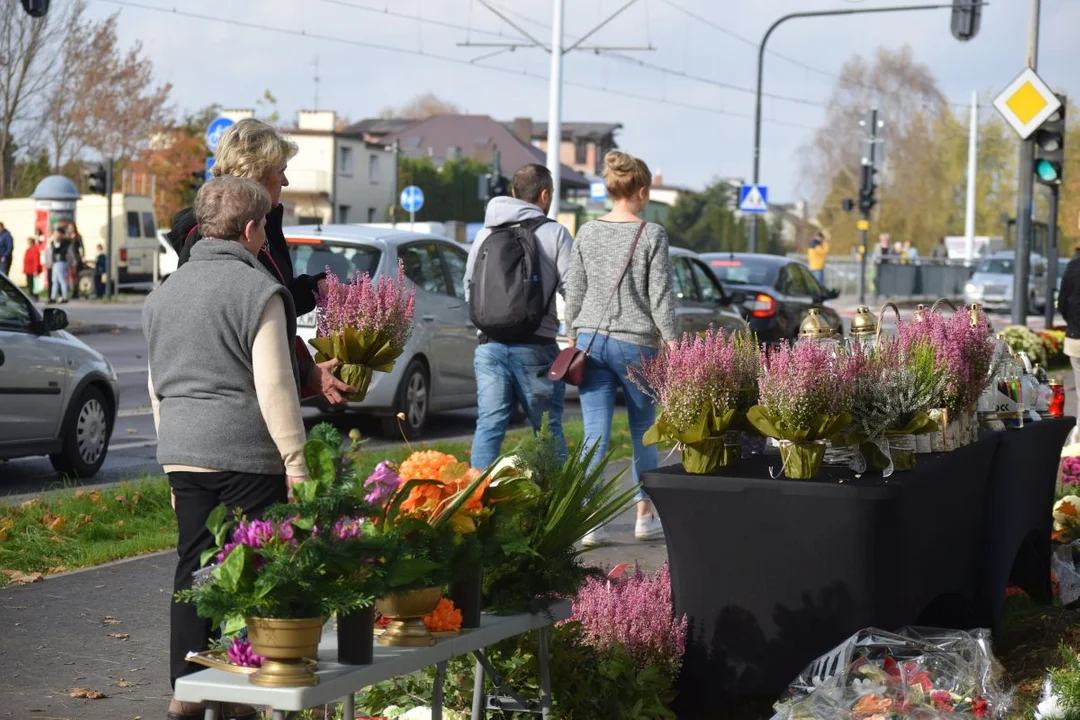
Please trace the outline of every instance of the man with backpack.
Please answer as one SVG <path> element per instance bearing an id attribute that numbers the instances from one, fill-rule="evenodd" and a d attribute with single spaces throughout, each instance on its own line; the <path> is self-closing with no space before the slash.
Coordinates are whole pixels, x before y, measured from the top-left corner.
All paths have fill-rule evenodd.
<path id="1" fill-rule="evenodd" d="M 547 379 L 547 371 L 559 352 L 556 340 L 559 324 L 554 294 L 561 291 L 570 260 L 572 238 L 565 228 L 545 216 L 553 201 L 553 183 L 550 171 L 541 164 L 529 164 L 516 171 L 511 183 L 512 197 L 496 197 L 487 204 L 484 229 L 479 232 L 469 251 L 465 275 L 471 320 L 478 330 L 478 346 L 473 357 L 478 396 L 478 417 L 470 464 L 482 470 L 497 460 L 515 402 L 520 404 L 535 431 L 539 431 L 544 413 L 550 414 L 550 429 L 565 457 L 566 445 L 562 424 L 565 384 Z"/>

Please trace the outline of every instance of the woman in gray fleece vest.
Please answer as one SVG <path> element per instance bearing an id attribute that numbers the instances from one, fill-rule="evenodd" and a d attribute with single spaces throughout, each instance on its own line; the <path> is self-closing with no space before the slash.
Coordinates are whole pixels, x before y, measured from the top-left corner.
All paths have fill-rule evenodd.
<path id="1" fill-rule="evenodd" d="M 573 243 L 565 296 L 566 324 L 581 350 L 592 344 L 579 392 L 586 443 L 599 442 L 598 458 L 608 451 L 617 390 L 621 388 L 626 402 L 633 450 L 632 477 L 637 484 L 642 473 L 658 466 L 657 448 L 642 445 L 643 434 L 655 422 L 655 408 L 650 398 L 628 380 L 627 368 L 655 355 L 663 342 L 673 343 L 676 338 L 674 303 L 667 235 L 660 225 L 642 222 L 638 216 L 648 204 L 652 175 L 645 163 L 627 153 L 612 150 L 605 158 L 604 180 L 614 206 L 610 213 L 581 227 Z M 635 537 L 641 541 L 660 538 L 664 532 L 654 509 L 644 492 L 638 491 Z M 610 540 L 605 528 L 596 528 L 582 540 L 587 547 L 605 544 Z M 628 270 L 620 283 L 620 275 L 636 234 L 638 239 Z"/>
<path id="2" fill-rule="evenodd" d="M 192 248 L 190 260 L 149 296 L 143 310 L 143 325 L 149 348 L 149 388 L 158 434 L 158 458 L 170 480 L 179 532 L 174 590 L 189 589 L 202 553 L 214 545 L 205 525 L 210 512 L 221 503 L 254 519 L 272 504 L 288 501 L 288 488 L 308 477 L 303 453 L 305 430 L 300 413 L 296 359 L 290 340 L 295 334 L 296 315 L 291 295 L 256 258 L 266 239 L 265 220 L 271 201 L 266 189 L 253 180 L 225 176 L 205 184 L 196 198 L 195 213 L 205 238 Z M 196 616 L 194 605 L 174 602 L 171 609 L 170 681 L 200 669 L 184 659 L 188 652 L 206 650 L 213 629 L 209 622 Z M 169 706 L 168 720 L 201 720 L 203 705 L 173 701 Z M 255 719 L 255 710 L 244 706 L 228 708 L 218 717 Z"/>

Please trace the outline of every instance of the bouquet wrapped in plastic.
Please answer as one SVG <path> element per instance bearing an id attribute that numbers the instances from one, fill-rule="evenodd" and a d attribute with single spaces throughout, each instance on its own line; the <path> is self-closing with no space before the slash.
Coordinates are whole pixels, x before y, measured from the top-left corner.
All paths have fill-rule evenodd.
<path id="1" fill-rule="evenodd" d="M 722 330 L 710 330 L 700 335 L 685 335 L 673 348 L 666 348 L 653 358 L 629 368 L 630 380 L 654 400 L 659 412 L 656 422 L 644 435 L 644 444 L 653 445 L 665 441 L 675 442 L 680 450 L 683 467 L 691 474 L 708 474 L 718 468 L 732 466 L 740 457 L 739 435 L 736 431 L 742 426 L 746 411 L 757 401 L 758 350 L 754 336 L 747 332 L 726 333 Z"/>
<path id="2" fill-rule="evenodd" d="M 365 397 L 373 372 L 389 372 L 410 338 L 415 304 L 415 291 L 408 288 L 400 261 L 396 278 L 382 275 L 375 283 L 367 273 L 359 274 L 350 283 L 342 283 L 327 267 L 327 289 L 319 295 L 317 306 L 318 336 L 308 342 L 317 350 L 316 361 L 323 362 L 335 359 L 341 361 L 334 374 L 357 390 L 349 400 L 360 401 Z"/>
<path id="3" fill-rule="evenodd" d="M 989 631 L 980 629 L 969 632 L 923 628 L 904 628 L 895 633 L 869 628 L 857 632 L 828 654 L 811 663 L 795 680 L 775 706 L 774 720 L 891 720 L 898 718 L 950 719 L 955 718 L 1002 718 L 1010 708 L 1011 698 L 999 687 L 1000 667 L 991 653 Z"/>

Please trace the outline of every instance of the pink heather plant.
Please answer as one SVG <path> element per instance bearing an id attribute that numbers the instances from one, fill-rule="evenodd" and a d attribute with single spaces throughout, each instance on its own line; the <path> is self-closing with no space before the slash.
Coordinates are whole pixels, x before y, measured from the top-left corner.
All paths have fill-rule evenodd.
<path id="1" fill-rule="evenodd" d="M 384 461 L 376 465 L 373 473 L 364 481 L 364 487 L 369 491 L 364 500 L 371 505 L 379 508 L 383 507 L 395 490 L 401 485 L 402 481 L 390 463 Z"/>
<path id="2" fill-rule="evenodd" d="M 673 678 L 678 675 L 685 649 L 688 623 L 686 616 L 675 619 L 672 606 L 669 569 L 666 563 L 655 574 L 645 575 L 637 567 L 632 575 L 618 579 L 589 578 L 573 600 L 572 620 L 579 621 L 589 641 L 598 647 L 605 648 L 618 644 L 624 647 L 640 668 L 657 665 Z"/>
<path id="3" fill-rule="evenodd" d="M 702 337 L 685 333 L 674 348 L 666 348 L 653 358 L 629 368 L 630 380 L 654 400 L 665 420 L 682 432 L 694 426 L 709 403 L 718 415 L 730 409 L 743 413 L 756 402 L 756 379 L 758 372 L 758 355 L 754 337 L 745 333 L 727 333 L 722 330 L 710 330 Z"/>
<path id="4" fill-rule="evenodd" d="M 976 326 L 972 326 L 968 313 L 956 312 L 949 319 L 935 312 L 927 312 L 921 322 L 901 322 L 898 327 L 901 348 L 905 351 L 920 338 L 928 340 L 934 348 L 937 367 L 947 378 L 943 395 L 943 404 L 947 409 L 966 412 L 973 410 L 987 381 L 995 346 L 993 339 L 988 332 L 986 315 L 980 311 Z"/>
<path id="5" fill-rule="evenodd" d="M 363 528 L 364 518 L 343 518 L 337 520 L 332 531 L 332 535 L 337 538 L 343 540 L 359 537 L 363 532 Z"/>
<path id="6" fill-rule="evenodd" d="M 791 345 L 786 343 L 763 354 L 759 382 L 760 404 L 776 426 L 787 432 L 795 432 L 809 427 L 817 416 L 834 416 L 851 411 L 854 384 L 860 365 L 846 356 L 837 356 L 829 345 L 805 340 Z"/>
<path id="7" fill-rule="evenodd" d="M 327 267 L 327 290 L 319 295 L 317 306 L 317 322 L 318 332 L 321 337 L 328 337 L 348 329 L 354 329 L 365 335 L 372 334 L 390 341 L 391 345 L 400 352 L 410 338 L 415 305 L 415 290 L 410 289 L 405 279 L 402 264 L 399 260 L 397 277 L 381 276 L 375 284 L 367 273 L 360 274 L 349 283 L 342 283 Z"/>
<path id="8" fill-rule="evenodd" d="M 233 532 L 232 540 L 224 546 L 217 556 L 217 562 L 221 564 L 232 549 L 240 545 L 247 545 L 257 550 L 265 545 L 277 542 L 295 545 L 294 529 L 290 521 L 286 520 L 276 525 L 271 520 L 244 520 L 239 523 Z"/>
<path id="9" fill-rule="evenodd" d="M 1065 487 L 1071 487 L 1080 485 L 1080 457 L 1071 457 L 1064 457 L 1062 469 L 1062 485 Z"/>

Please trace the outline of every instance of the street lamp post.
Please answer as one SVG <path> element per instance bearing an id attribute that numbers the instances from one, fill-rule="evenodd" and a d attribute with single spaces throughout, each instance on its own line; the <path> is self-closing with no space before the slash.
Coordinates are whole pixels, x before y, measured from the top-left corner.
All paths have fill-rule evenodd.
<path id="1" fill-rule="evenodd" d="M 763 64 L 767 40 L 778 26 L 791 19 L 798 18 L 913 11 L 953 8 L 953 3 L 941 4 L 834 10 L 797 12 L 785 15 L 774 22 L 766 31 L 759 46 L 757 70 L 757 81 L 755 107 L 755 118 L 752 183 L 759 184 L 761 128 Z M 751 218 L 750 252 L 757 252 L 759 228 L 759 216 L 755 213 Z"/>

